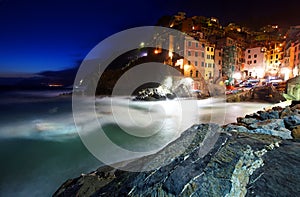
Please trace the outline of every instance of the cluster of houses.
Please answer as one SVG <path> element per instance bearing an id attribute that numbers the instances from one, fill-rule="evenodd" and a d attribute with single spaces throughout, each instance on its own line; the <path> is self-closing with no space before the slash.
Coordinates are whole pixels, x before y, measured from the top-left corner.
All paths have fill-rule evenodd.
<path id="1" fill-rule="evenodd" d="M 281 28 L 277 25 L 268 25 L 259 29 L 258 31 L 253 31 L 248 28 L 231 23 L 224 27 L 220 24 L 218 19 L 213 17 L 208 18 L 203 16 L 186 17 L 185 12 L 180 12 L 173 16 L 164 16 L 158 22 L 159 26 L 167 27 L 182 32 L 184 36 L 179 38 L 171 33 L 166 32 L 168 39 L 161 39 L 158 35 L 156 39 L 156 47 L 152 52 L 158 54 L 162 52 L 163 44 L 167 42 L 168 50 L 168 58 L 166 58 L 166 63 L 179 68 L 186 77 L 190 77 L 199 82 L 198 86 L 201 86 L 201 81 L 207 83 L 217 83 L 221 81 L 226 81 L 231 84 L 238 80 L 251 79 L 278 79 L 287 80 L 300 74 L 300 26 L 292 26 L 286 29 Z"/>

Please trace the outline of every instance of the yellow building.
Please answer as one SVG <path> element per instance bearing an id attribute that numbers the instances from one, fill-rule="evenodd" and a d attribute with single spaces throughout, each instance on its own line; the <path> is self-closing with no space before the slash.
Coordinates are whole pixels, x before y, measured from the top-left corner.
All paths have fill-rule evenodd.
<path id="1" fill-rule="evenodd" d="M 215 59 L 214 55 L 215 53 L 215 49 L 214 45 L 206 45 L 205 48 L 205 53 L 204 72 L 204 79 L 207 80 L 212 80 L 214 76 L 215 63 L 214 59 Z"/>
<path id="2" fill-rule="evenodd" d="M 279 73 L 280 66 L 282 62 L 283 58 L 283 51 L 282 44 L 277 43 L 272 48 L 268 50 L 267 57 L 267 63 L 266 74 L 269 76 L 277 76 L 281 73 Z"/>

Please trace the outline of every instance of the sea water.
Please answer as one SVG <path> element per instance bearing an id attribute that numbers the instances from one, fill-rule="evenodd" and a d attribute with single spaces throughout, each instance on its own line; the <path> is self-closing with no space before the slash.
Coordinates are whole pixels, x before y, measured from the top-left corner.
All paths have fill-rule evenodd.
<path id="1" fill-rule="evenodd" d="M 88 121 L 89 117 L 87 115 L 87 124 L 82 128 L 76 127 L 73 117 L 71 97 L 58 97 L 58 92 L 34 92 L 17 92 L 3 93 L 0 102 L 0 167 L 1 171 L 0 182 L 0 196 L 51 196 L 61 184 L 69 178 L 73 178 L 96 169 L 103 164 L 89 152 L 79 136 L 78 130 L 82 129 L 86 132 L 96 132 Z M 272 105 L 268 103 L 225 103 L 223 99 L 215 98 L 193 101 L 191 106 L 191 100 L 150 102 L 139 102 L 131 103 L 130 98 L 123 97 L 117 98 L 104 97 L 96 99 L 95 103 L 99 121 L 106 135 L 117 145 L 123 148 L 142 152 L 156 150 L 163 147 L 176 138 L 187 128 L 196 123 L 213 122 L 224 124 L 236 121 L 236 117 L 255 112 Z M 149 126 L 143 130 L 142 136 L 137 136 L 141 126 L 145 126 L 150 121 L 149 116 L 158 128 Z M 132 117 L 119 115 L 125 113 L 130 113 Z M 179 108 L 173 107 L 172 102 L 179 104 Z M 182 112 L 182 108 L 188 109 L 192 109 Z M 157 133 L 151 133 L 154 129 Z M 158 122 L 163 119 L 163 123 Z"/>

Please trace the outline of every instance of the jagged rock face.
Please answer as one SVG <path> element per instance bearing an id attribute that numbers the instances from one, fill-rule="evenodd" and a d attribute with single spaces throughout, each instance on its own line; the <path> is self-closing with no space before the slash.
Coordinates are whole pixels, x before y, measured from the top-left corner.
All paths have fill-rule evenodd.
<path id="1" fill-rule="evenodd" d="M 222 128 L 215 124 L 202 124 L 193 126 L 182 134 L 180 138 L 171 143 L 157 154 L 148 156 L 142 159 L 149 161 L 144 165 L 153 165 L 156 161 L 161 159 L 163 154 L 170 154 L 169 157 L 164 157 L 166 165 L 151 171 L 139 172 L 127 172 L 106 167 L 100 168 L 94 172 L 79 177 L 75 179 L 69 180 L 58 189 L 54 196 L 164 196 L 273 196 L 277 195 L 282 196 L 297 196 L 299 193 L 300 170 L 298 167 L 300 164 L 300 148 L 299 143 L 268 135 L 243 132 L 238 132 L 239 129 L 247 129 L 246 127 L 238 125 L 233 125 Z M 201 154 L 206 147 L 202 145 L 204 141 L 211 142 L 211 140 L 207 140 L 205 136 L 212 129 L 218 132 L 218 137 L 211 149 L 204 150 L 205 154 Z M 175 148 L 185 146 L 184 152 L 178 153 Z M 136 164 L 132 162 L 132 168 L 135 168 Z"/>

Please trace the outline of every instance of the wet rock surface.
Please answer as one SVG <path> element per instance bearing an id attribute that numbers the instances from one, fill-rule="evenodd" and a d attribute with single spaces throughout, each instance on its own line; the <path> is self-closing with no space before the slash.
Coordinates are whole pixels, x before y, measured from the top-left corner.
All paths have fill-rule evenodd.
<path id="1" fill-rule="evenodd" d="M 156 101 L 163 100 L 172 99 L 176 98 L 176 95 L 169 90 L 165 88 L 161 88 L 159 87 L 157 88 L 147 88 L 139 91 L 137 95 L 135 96 L 133 100 L 136 101 Z"/>
<path id="2" fill-rule="evenodd" d="M 141 158 L 140 162 L 134 162 L 127 164 L 131 169 L 137 169 L 141 172 L 132 172 L 119 170 L 109 167 L 102 167 L 91 173 L 67 181 L 55 192 L 54 196 L 298 196 L 300 191 L 300 141 L 291 135 L 292 131 L 299 128 L 299 114 L 297 108 L 283 108 L 277 107 L 265 111 L 238 118 L 237 123 L 220 126 L 212 123 L 195 125 L 186 131 L 177 139 L 156 154 Z M 155 166 L 159 163 L 164 163 L 149 171 L 142 171 L 150 166 Z"/>

